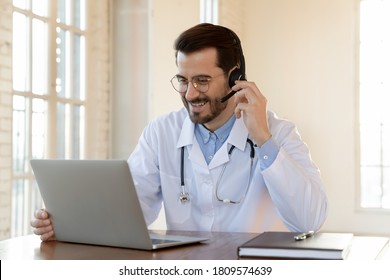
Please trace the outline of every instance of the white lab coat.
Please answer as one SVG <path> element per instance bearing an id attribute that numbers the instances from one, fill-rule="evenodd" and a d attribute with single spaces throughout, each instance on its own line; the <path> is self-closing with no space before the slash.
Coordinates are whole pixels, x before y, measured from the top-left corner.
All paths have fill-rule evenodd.
<path id="1" fill-rule="evenodd" d="M 250 170 L 250 147 L 247 143 L 248 131 L 242 119 L 237 119 L 228 138 L 208 166 L 194 134 L 194 125 L 188 117 L 187 111 L 184 109 L 164 115 L 151 122 L 144 130 L 137 146 L 129 158 L 128 162 L 134 179 L 146 221 L 150 225 L 157 217 L 164 202 L 167 228 L 177 230 L 244 232 L 261 232 L 271 230 L 284 230 L 299 231 L 318 230 L 324 221 L 327 213 L 327 200 L 320 177 L 319 169 L 312 162 L 307 147 L 300 137 L 294 125 L 290 122 L 280 119 L 272 112 L 268 112 L 269 124 L 273 139 L 281 148 L 273 164 L 262 171 L 260 167 L 260 154 L 257 146 L 253 174 L 248 192 L 241 204 L 228 204 L 218 201 L 215 194 L 217 181 L 226 163 L 226 167 L 217 190 L 220 197 L 238 201 L 245 192 Z M 185 178 L 185 190 L 190 194 L 190 202 L 180 203 L 179 196 L 181 191 L 180 178 L 180 159 L 182 146 L 185 146 L 184 174 Z M 237 146 L 229 159 L 228 150 L 231 145 Z"/>

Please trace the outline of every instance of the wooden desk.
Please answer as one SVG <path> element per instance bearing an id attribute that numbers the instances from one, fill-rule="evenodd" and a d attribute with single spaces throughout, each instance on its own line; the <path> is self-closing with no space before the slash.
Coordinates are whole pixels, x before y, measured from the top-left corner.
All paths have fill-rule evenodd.
<path id="1" fill-rule="evenodd" d="M 15 259 L 28 259 L 49 260 L 54 259 L 65 260 L 81 260 L 86 259 L 90 260 L 99 259 L 109 260 L 122 259 L 161 260 L 175 260 L 179 259 L 190 260 L 205 260 L 209 259 L 218 260 L 237 259 L 237 247 L 258 234 L 252 233 L 201 232 L 201 233 L 168 231 L 169 234 L 175 234 L 204 236 L 210 239 L 206 242 L 195 244 L 152 251 L 136 250 L 121 248 L 78 244 L 55 241 L 43 242 L 36 236 L 32 235 L 14 238 L 8 240 L 0 241 L 0 260 Z"/>
<path id="2" fill-rule="evenodd" d="M 60 241 L 41 242 L 38 236 L 32 235 L 14 238 L 2 241 L 0 241 L 0 260 L 9 260 L 13 259 L 20 260 L 50 260 L 54 259 L 61 260 L 94 260 L 98 259 L 109 260 L 199 260 L 233 260 L 238 259 L 237 252 L 237 248 L 242 244 L 257 235 L 256 233 L 237 233 L 215 232 L 186 232 L 168 231 L 169 234 L 175 234 L 204 236 L 210 239 L 203 243 L 169 248 L 153 251 L 134 250 L 130 249 L 59 242 Z M 355 236 L 348 259 L 359 260 L 385 259 L 390 260 L 390 245 L 389 243 L 380 251 L 384 239 L 373 237 L 359 236 Z"/>

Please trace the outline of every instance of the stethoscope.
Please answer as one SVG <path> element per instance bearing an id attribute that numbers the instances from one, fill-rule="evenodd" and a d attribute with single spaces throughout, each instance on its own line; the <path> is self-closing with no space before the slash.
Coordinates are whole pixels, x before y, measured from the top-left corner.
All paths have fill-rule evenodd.
<path id="1" fill-rule="evenodd" d="M 242 197 L 238 200 L 233 200 L 226 198 L 220 198 L 218 191 L 219 189 L 220 182 L 225 172 L 226 167 L 227 163 L 225 163 L 217 181 L 215 193 L 216 197 L 219 202 L 235 204 L 241 203 L 245 198 L 248 192 L 251 179 L 253 170 L 253 165 L 255 154 L 255 146 L 252 140 L 251 141 L 248 137 L 247 142 L 249 144 L 251 149 L 250 154 L 250 174 L 248 178 L 247 185 L 244 193 Z M 187 193 L 185 189 L 184 174 L 184 151 L 185 147 L 183 146 L 181 149 L 181 169 L 180 173 L 181 179 L 181 191 L 179 196 L 180 202 L 184 203 L 190 201 L 190 197 L 188 191 Z M 229 159 L 236 146 L 232 145 L 228 152 Z"/>

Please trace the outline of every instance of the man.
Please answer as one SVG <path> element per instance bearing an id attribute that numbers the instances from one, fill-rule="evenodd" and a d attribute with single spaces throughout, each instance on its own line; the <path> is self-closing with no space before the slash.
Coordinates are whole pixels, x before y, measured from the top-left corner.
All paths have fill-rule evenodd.
<path id="1" fill-rule="evenodd" d="M 267 101 L 254 82 L 245 81 L 245 62 L 239 38 L 234 32 L 227 28 L 210 24 L 200 24 L 183 32 L 175 42 L 177 73 L 171 80 L 174 89 L 179 92 L 185 108 L 162 116 L 151 122 L 142 133 L 138 145 L 128 159 L 146 221 L 149 225 L 156 219 L 163 205 L 168 229 L 183 230 L 247 232 L 261 232 L 269 230 L 282 230 L 299 231 L 318 230 L 323 223 L 327 213 L 327 199 L 321 180 L 319 171 L 312 161 L 307 147 L 300 137 L 293 123 L 278 118 L 273 112 L 267 110 Z M 31 224 L 43 241 L 55 238 L 49 215 L 45 210 L 39 210 Z M 233 97 L 224 99 L 227 95 Z"/>

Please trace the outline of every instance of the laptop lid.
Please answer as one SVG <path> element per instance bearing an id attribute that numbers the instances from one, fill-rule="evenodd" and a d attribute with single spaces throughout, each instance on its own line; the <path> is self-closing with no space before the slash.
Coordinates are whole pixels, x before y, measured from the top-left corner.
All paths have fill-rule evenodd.
<path id="1" fill-rule="evenodd" d="M 57 240 L 70 242 L 142 249 L 154 249 L 202 241 L 206 238 L 196 238 L 184 236 L 158 236 L 168 241 L 156 242 L 160 244 L 153 245 L 142 211 L 127 162 L 123 160 L 31 160 L 31 165 L 47 210 L 50 213 Z"/>

